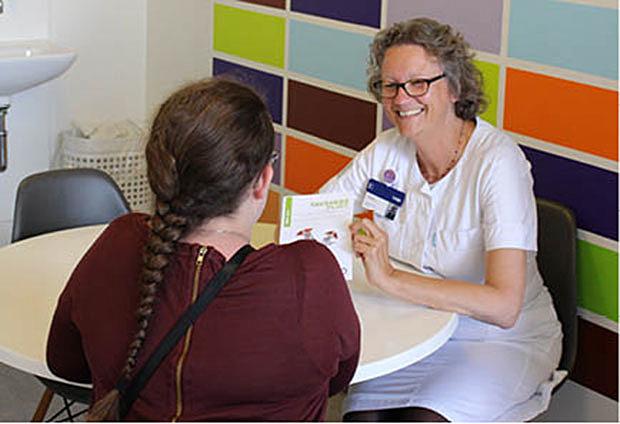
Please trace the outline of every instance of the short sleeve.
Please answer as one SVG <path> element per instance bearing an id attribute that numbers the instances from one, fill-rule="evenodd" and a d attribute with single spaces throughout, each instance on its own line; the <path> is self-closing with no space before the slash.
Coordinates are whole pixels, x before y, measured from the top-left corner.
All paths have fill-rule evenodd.
<path id="1" fill-rule="evenodd" d="M 499 147 L 495 150 L 483 175 L 483 180 L 481 191 L 482 222 L 484 233 L 485 251 L 501 248 L 514 248 L 533 251 L 537 251 L 537 226 L 536 205 L 533 190 L 533 181 L 530 170 L 530 165 L 525 156 L 516 143 L 509 139 L 501 140 Z"/>
<path id="2" fill-rule="evenodd" d="M 80 333 L 71 318 L 72 304 L 70 293 L 64 291 L 59 299 L 50 330 L 47 343 L 46 356 L 48 366 L 53 373 L 68 380 L 87 383 L 91 382 L 91 375 L 89 366 L 82 345 L 82 339 Z"/>
<path id="3" fill-rule="evenodd" d="M 360 351 L 360 324 L 350 296 L 349 290 L 336 259 L 326 247 L 315 242 L 308 241 L 296 244 L 304 247 L 303 270 L 305 282 L 303 286 L 302 314 L 303 342 L 307 352 L 323 375 L 328 378 L 330 395 L 340 392 L 347 387 L 356 370 Z"/>
<path id="4" fill-rule="evenodd" d="M 353 305 L 348 286 L 341 273 L 337 263 L 334 264 L 338 267 L 337 281 L 339 282 L 330 285 L 329 308 L 330 312 L 333 316 L 332 325 L 336 342 L 339 347 L 339 355 L 338 372 L 330 381 L 329 395 L 331 396 L 344 390 L 349 384 L 357 368 L 360 354 L 360 343 L 361 331 L 358 317 Z"/>

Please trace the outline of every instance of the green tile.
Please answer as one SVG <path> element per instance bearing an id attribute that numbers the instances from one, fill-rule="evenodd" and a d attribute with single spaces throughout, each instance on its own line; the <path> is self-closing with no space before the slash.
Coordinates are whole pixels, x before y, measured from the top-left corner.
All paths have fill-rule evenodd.
<path id="1" fill-rule="evenodd" d="M 618 253 L 579 239 L 577 249 L 577 266 L 578 300 L 579 306 L 597 314 L 602 315 L 618 323 Z"/>
<path id="2" fill-rule="evenodd" d="M 485 120 L 494 125 L 497 125 L 497 112 L 498 104 L 499 82 L 499 65 L 492 63 L 475 60 L 474 63 L 478 69 L 482 72 L 484 81 L 484 91 L 487 97 L 488 103 L 487 109 L 480 116 Z"/>
<path id="3" fill-rule="evenodd" d="M 220 4 L 214 4 L 214 49 L 218 51 L 284 69 L 285 23 L 285 18 L 240 9 Z"/>

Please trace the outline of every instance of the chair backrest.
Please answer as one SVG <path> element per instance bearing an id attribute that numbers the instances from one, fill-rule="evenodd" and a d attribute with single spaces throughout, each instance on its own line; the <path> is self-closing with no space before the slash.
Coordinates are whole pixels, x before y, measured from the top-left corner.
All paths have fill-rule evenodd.
<path id="1" fill-rule="evenodd" d="M 563 329 L 563 350 L 559 368 L 571 372 L 573 368 L 577 351 L 577 295 L 576 272 L 576 223 L 574 214 L 570 209 L 558 202 L 537 198 L 538 220 L 538 248 L 537 263 L 543 279 L 553 299 L 554 305 Z"/>
<path id="2" fill-rule="evenodd" d="M 31 175 L 22 180 L 18 186 L 15 204 L 12 238 L 13 242 L 44 233 L 58 230 L 90 225 L 106 223 L 130 211 L 129 205 L 116 183 L 105 172 L 94 169 L 64 169 L 43 172 Z"/>

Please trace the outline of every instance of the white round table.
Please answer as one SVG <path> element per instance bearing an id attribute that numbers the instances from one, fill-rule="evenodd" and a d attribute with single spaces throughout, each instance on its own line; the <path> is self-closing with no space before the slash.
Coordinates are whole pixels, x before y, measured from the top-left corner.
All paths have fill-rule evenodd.
<path id="1" fill-rule="evenodd" d="M 66 381 L 52 374 L 46 366 L 45 357 L 46 340 L 58 297 L 76 264 L 106 226 L 98 225 L 55 232 L 28 239 L 0 248 L 0 267 L 2 278 L 0 282 L 0 361 L 10 366 L 35 375 L 62 382 Z M 410 304 L 387 296 L 367 285 L 361 261 L 356 260 L 354 267 L 354 280 L 349 283 L 354 304 L 361 322 L 362 334 L 362 343 L 360 363 L 351 383 L 356 383 L 390 373 L 418 361 L 435 351 L 451 336 L 457 325 L 457 315 Z M 257 223 L 253 230 L 251 245 L 258 248 L 275 240 L 276 225 Z"/>

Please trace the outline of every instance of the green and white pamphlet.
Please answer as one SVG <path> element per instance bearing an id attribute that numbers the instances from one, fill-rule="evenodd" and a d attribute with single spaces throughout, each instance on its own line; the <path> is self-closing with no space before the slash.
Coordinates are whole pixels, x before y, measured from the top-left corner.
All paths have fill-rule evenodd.
<path id="1" fill-rule="evenodd" d="M 349 227 L 353 218 L 353 200 L 348 195 L 341 193 L 326 193 L 322 194 L 283 196 L 282 202 L 279 244 L 290 243 L 299 240 L 314 240 L 327 246 L 336 258 L 346 280 L 352 280 L 353 256 Z"/>

